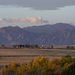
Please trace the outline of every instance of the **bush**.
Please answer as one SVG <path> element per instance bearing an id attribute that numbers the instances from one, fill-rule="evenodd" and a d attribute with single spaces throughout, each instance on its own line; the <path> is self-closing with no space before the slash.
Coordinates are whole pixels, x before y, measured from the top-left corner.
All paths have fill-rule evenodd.
<path id="1" fill-rule="evenodd" d="M 47 49 L 50 49 L 50 47 L 47 47 Z"/>
<path id="2" fill-rule="evenodd" d="M 67 46 L 67 49 L 71 48 L 69 47 L 71 46 Z"/>
<path id="3" fill-rule="evenodd" d="M 33 59 L 30 63 L 19 65 L 21 64 L 13 63 L 9 64 L 8 67 L 4 66 L 3 65 L 2 71 L 3 75 L 71 75 L 75 75 L 75 65 L 73 59 L 72 60 L 71 56 L 67 55 L 68 56 L 63 57 L 50 60 L 47 60 L 49 59 L 42 57 L 44 56 L 39 56 L 35 59 Z M 72 71 L 72 74 L 71 73 Z"/>
<path id="4" fill-rule="evenodd" d="M 74 49 L 74 46 L 69 47 L 72 49 Z"/>
<path id="5" fill-rule="evenodd" d="M 17 45 L 13 45 L 13 48 L 16 48 Z"/>
<path id="6" fill-rule="evenodd" d="M 69 58 L 67 57 L 71 58 L 71 56 L 69 55 L 67 55 L 63 57 Z"/>
<path id="7" fill-rule="evenodd" d="M 6 46 L 3 44 L 2 43 L 1 48 L 4 48 Z"/>
<path id="8" fill-rule="evenodd" d="M 73 58 L 74 63 L 75 62 L 75 58 Z"/>
<path id="9" fill-rule="evenodd" d="M 51 45 L 51 49 L 53 49 L 53 45 Z"/>
<path id="10" fill-rule="evenodd" d="M 67 68 L 69 69 L 65 68 L 65 69 L 66 70 L 62 71 L 61 75 L 75 75 L 75 63 L 74 63 Z"/>

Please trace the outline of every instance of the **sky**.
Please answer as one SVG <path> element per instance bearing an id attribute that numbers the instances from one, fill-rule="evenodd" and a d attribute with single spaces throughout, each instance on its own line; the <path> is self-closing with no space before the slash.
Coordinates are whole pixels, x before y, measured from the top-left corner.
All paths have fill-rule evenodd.
<path id="1" fill-rule="evenodd" d="M 36 26 L 48 24 L 62 23 L 66 23 L 70 24 L 75 25 L 75 0 L 0 0 L 0 27 L 11 26 L 18 26 L 22 28 L 25 27 L 32 26 Z"/>

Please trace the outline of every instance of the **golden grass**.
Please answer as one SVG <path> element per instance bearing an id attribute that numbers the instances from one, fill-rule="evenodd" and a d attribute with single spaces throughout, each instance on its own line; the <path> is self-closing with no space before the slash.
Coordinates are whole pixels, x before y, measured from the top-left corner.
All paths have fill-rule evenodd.
<path id="1" fill-rule="evenodd" d="M 1 55 L 0 60 L 0 65 L 7 65 L 12 62 L 22 63 L 26 63 L 24 62 L 28 63 L 29 62 L 34 58 L 34 59 L 38 57 L 37 56 L 41 55 L 44 56 L 44 57 L 50 59 L 48 60 L 53 59 L 58 57 L 59 58 L 66 55 L 71 55 L 74 59 L 75 57 L 75 50 L 61 49 L 0 49 L 0 57 Z"/>

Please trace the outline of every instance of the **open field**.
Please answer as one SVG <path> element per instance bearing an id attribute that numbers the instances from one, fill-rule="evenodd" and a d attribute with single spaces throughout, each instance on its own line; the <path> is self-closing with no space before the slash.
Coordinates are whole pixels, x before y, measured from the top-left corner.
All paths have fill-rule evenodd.
<path id="1" fill-rule="evenodd" d="M 66 55 L 71 55 L 74 59 L 75 57 L 75 50 L 71 50 L 70 48 L 70 50 L 66 49 L 0 49 L 0 65 L 7 65 L 12 62 L 23 63 L 27 62 L 26 63 L 30 62 L 33 58 L 37 58 L 36 57 L 41 55 L 49 59 L 53 59 L 58 57 L 59 58 Z"/>

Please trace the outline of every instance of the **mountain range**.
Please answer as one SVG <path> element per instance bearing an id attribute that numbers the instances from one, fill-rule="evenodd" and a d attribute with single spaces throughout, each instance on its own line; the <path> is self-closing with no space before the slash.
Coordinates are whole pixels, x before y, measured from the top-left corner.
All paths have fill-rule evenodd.
<path id="1" fill-rule="evenodd" d="M 54 24 L 50 25 L 51 24 L 37 26 L 28 27 L 24 27 L 23 29 L 30 32 L 43 33 L 49 33 L 54 31 L 58 29 L 74 29 L 75 27 L 75 26 L 65 23 L 58 23 Z"/>
<path id="2" fill-rule="evenodd" d="M 15 27 L 10 26 L 6 27 L 0 28 L 0 45 L 3 44 L 7 45 L 5 46 L 10 46 L 16 44 L 31 44 L 46 45 L 74 45 L 75 43 L 75 26 L 69 24 L 63 23 L 56 23 L 58 24 L 49 25 L 45 25 L 37 26 L 27 27 L 21 28 L 17 26 Z"/>

